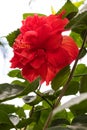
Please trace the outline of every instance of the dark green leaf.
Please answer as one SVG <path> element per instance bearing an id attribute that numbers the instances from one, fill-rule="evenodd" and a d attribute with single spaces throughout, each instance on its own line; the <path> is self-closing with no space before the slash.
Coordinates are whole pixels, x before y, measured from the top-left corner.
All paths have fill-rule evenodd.
<path id="1" fill-rule="evenodd" d="M 0 124 L 0 130 L 10 130 L 12 128 L 7 124 Z"/>
<path id="2" fill-rule="evenodd" d="M 71 111 L 67 112 L 65 109 L 59 112 L 54 115 L 52 120 L 59 119 L 66 119 L 68 124 L 70 124 L 72 120 L 74 117 L 73 113 Z"/>
<path id="3" fill-rule="evenodd" d="M 79 115 L 73 119 L 72 124 L 77 124 L 78 123 L 84 126 L 86 125 L 87 127 L 87 115 Z"/>
<path id="4" fill-rule="evenodd" d="M 72 129 L 64 127 L 54 126 L 55 127 L 51 127 L 46 130 L 72 130 Z"/>
<path id="5" fill-rule="evenodd" d="M 79 57 L 79 59 L 83 58 L 86 54 L 87 52 L 86 48 L 84 47 Z"/>
<path id="6" fill-rule="evenodd" d="M 31 105 L 32 106 L 37 104 L 41 102 L 42 100 L 42 98 L 38 96 L 25 96 L 23 99 L 25 103 Z"/>
<path id="7" fill-rule="evenodd" d="M 65 93 L 65 95 L 72 95 L 76 94 L 79 90 L 79 82 L 75 81 L 71 81 L 67 90 Z"/>
<path id="8" fill-rule="evenodd" d="M 69 0 L 67 0 L 67 1 L 63 7 L 59 10 L 57 14 L 58 14 L 62 11 L 65 10 L 66 13 L 65 13 L 64 17 L 67 17 L 69 19 L 73 18 L 77 13 L 78 12 L 78 8 Z"/>
<path id="9" fill-rule="evenodd" d="M 6 37 L 8 41 L 10 46 L 12 47 L 14 42 L 16 38 L 19 34 L 20 32 L 18 28 L 17 30 L 12 32 L 6 36 Z"/>
<path id="10" fill-rule="evenodd" d="M 2 124 L 6 125 L 5 124 L 11 128 L 13 127 L 13 126 L 7 114 L 8 113 L 3 112 L 5 111 L 0 110 L 0 125 L 4 125 Z"/>
<path id="11" fill-rule="evenodd" d="M 16 112 L 17 109 L 16 108 L 14 105 L 6 104 L 0 104 L 0 110 L 2 110 L 6 112 L 7 114 Z"/>
<path id="12" fill-rule="evenodd" d="M 30 81 L 24 80 L 26 81 L 22 82 L 18 80 L 13 81 L 11 84 L 17 86 L 15 85 L 19 86 L 23 86 L 24 88 L 24 89 L 20 94 L 20 96 L 23 96 L 28 94 L 29 93 L 34 91 L 38 88 L 39 84 L 39 78 L 37 78 L 34 82 L 30 83 L 28 82 Z"/>
<path id="13" fill-rule="evenodd" d="M 69 125 L 70 124 L 68 120 L 61 118 L 60 119 L 56 119 L 51 122 L 51 126 L 55 126 L 62 125 L 67 125 L 65 124 Z"/>
<path id="14" fill-rule="evenodd" d="M 87 68 L 85 64 L 78 64 L 76 68 L 74 73 L 73 80 L 77 81 L 81 81 L 80 80 L 83 75 L 87 75 Z"/>
<path id="15" fill-rule="evenodd" d="M 36 14 L 40 16 L 45 16 L 45 14 L 43 14 L 37 13 L 39 14 L 35 13 L 24 13 L 23 15 L 23 19 L 25 19 L 29 16 L 34 16 Z"/>
<path id="16" fill-rule="evenodd" d="M 20 78 L 24 79 L 23 78 L 21 74 L 21 71 L 18 69 L 14 69 L 16 70 L 11 70 L 8 74 L 8 76 L 13 77 Z"/>
<path id="17" fill-rule="evenodd" d="M 66 29 L 72 29 L 72 31 L 73 31 L 80 34 L 85 30 L 87 30 L 87 11 L 85 12 L 84 12 L 78 15 L 70 21 L 68 25 L 67 24 Z"/>
<path id="18" fill-rule="evenodd" d="M 34 121 L 33 120 L 32 118 L 26 118 L 28 119 L 23 119 L 19 121 L 19 122 L 16 126 L 18 127 L 16 128 L 21 128 L 25 127 Z"/>
<path id="19" fill-rule="evenodd" d="M 13 85 L 6 83 L 2 84 L 0 84 L 0 102 L 10 99 L 14 98 L 12 97 L 17 97 L 17 95 L 19 95 L 24 89 L 24 87 L 23 86 Z"/>
<path id="20" fill-rule="evenodd" d="M 56 91 L 57 90 L 62 86 L 64 85 L 67 80 L 70 73 L 70 67 L 68 66 L 63 69 L 56 75 L 51 84 L 54 91 L 55 90 Z"/>
<path id="21" fill-rule="evenodd" d="M 77 116 L 81 115 L 85 113 L 87 113 L 87 100 L 85 100 L 81 102 L 80 103 L 70 107 L 70 109 L 75 116 Z"/>
<path id="22" fill-rule="evenodd" d="M 39 86 L 39 78 L 37 78 L 34 82 L 30 83 L 27 81 L 24 82 L 23 85 L 26 86 L 24 90 L 21 94 L 22 95 L 26 95 L 31 92 L 34 92 Z"/>
<path id="23" fill-rule="evenodd" d="M 82 76 L 80 83 L 80 93 L 82 93 L 87 92 L 87 74 L 86 76 Z"/>

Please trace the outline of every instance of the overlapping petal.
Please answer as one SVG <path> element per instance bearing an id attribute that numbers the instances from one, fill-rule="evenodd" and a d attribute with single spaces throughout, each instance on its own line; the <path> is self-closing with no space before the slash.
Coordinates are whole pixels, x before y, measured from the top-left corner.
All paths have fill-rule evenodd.
<path id="1" fill-rule="evenodd" d="M 72 38 L 68 36 L 62 36 L 62 32 L 66 30 L 64 28 L 69 21 L 65 17 L 63 20 L 62 15 L 63 14 L 59 14 L 60 15 L 41 16 L 36 15 L 28 17 L 24 20 L 22 22 L 22 26 L 20 29 L 20 33 L 18 36 L 15 40 L 13 47 L 14 56 L 13 57 L 11 60 L 11 67 L 14 68 L 18 67 L 18 68 L 22 69 L 22 76 L 31 82 L 33 81 L 38 77 L 42 78 L 41 79 L 41 83 L 45 81 L 46 81 L 47 84 L 49 84 L 58 72 L 63 68 L 68 65 L 74 60 L 75 60 L 78 54 L 78 49 L 76 44 Z"/>

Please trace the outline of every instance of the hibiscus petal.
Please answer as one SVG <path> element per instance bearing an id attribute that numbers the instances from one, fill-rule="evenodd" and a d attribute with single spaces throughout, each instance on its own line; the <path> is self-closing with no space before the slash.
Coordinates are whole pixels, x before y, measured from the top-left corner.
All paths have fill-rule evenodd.
<path id="1" fill-rule="evenodd" d="M 61 45 L 62 37 L 60 33 L 59 34 L 51 35 L 49 39 L 47 39 L 47 40 L 44 44 L 44 48 L 48 51 L 49 51 L 53 50 L 57 48 Z"/>
<path id="2" fill-rule="evenodd" d="M 22 72 L 23 77 L 29 81 L 32 82 L 38 77 L 37 71 L 28 64 L 27 65 L 23 67 Z"/>
<path id="3" fill-rule="evenodd" d="M 53 52 L 48 52 L 48 60 L 49 64 L 50 64 L 58 69 L 58 70 L 63 68 L 65 66 L 69 64 L 69 55 L 67 51 L 60 47 L 60 48 L 57 49 Z"/>
<path id="4" fill-rule="evenodd" d="M 70 61 L 71 62 L 76 59 L 79 51 L 78 52 L 78 48 L 75 42 L 71 37 L 67 36 L 63 36 L 62 46 L 61 47 L 68 52 Z"/>

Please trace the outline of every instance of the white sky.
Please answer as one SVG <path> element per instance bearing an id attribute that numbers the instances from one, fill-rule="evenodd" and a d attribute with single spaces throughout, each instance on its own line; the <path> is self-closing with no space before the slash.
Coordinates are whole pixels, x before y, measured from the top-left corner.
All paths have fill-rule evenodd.
<path id="1" fill-rule="evenodd" d="M 12 31 L 16 30 L 19 26 L 20 28 L 22 18 L 22 14 L 26 12 L 28 13 L 30 12 L 34 12 L 43 13 L 48 15 L 51 14 L 51 7 L 52 5 L 57 12 L 61 6 L 67 1 L 65 0 L 0 0 L 0 37 L 4 35 L 6 35 Z M 75 1 L 79 1 L 77 0 L 72 0 Z M 31 3 L 29 6 L 30 1 L 31 1 Z"/>
<path id="2" fill-rule="evenodd" d="M 43 0 L 32 0 L 30 7 L 29 5 L 29 1 L 31 0 L 0 0 L 0 36 L 6 35 L 17 28 L 21 25 L 22 15 L 25 12 L 37 12 L 42 13 L 40 12 L 47 14 L 51 14 L 51 12 L 50 8 L 52 4 L 55 9 L 55 10 L 59 10 L 57 8 L 61 7 L 62 3 L 63 3 L 67 0 L 62 0 L 62 2 L 59 2 L 59 0 L 55 0 L 55 3 L 54 0 L 44 0 L 44 2 L 41 1 Z"/>

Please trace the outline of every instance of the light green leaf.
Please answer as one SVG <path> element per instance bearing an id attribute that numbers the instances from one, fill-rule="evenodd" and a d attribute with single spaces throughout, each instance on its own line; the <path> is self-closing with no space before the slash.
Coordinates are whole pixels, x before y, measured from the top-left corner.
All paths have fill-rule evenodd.
<path id="1" fill-rule="evenodd" d="M 73 3 L 76 7 L 80 7 L 83 3 L 84 5 L 85 0 L 79 0 L 79 1 Z"/>
<path id="2" fill-rule="evenodd" d="M 22 74 L 21 76 L 21 71 L 18 69 L 13 69 L 15 70 L 11 70 L 8 74 L 9 78 L 10 77 L 22 78 L 23 80 Z"/>
<path id="3" fill-rule="evenodd" d="M 45 14 L 35 13 L 24 13 L 23 15 L 23 19 L 25 19 L 29 16 L 34 16 L 36 14 L 40 16 L 45 16 Z"/>
<path id="4" fill-rule="evenodd" d="M 81 37 L 80 34 L 76 33 L 72 31 L 70 34 L 70 35 L 75 41 L 79 48 L 80 46 L 81 48 L 83 41 Z M 78 37 L 78 38 L 77 39 L 77 37 Z"/>

